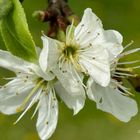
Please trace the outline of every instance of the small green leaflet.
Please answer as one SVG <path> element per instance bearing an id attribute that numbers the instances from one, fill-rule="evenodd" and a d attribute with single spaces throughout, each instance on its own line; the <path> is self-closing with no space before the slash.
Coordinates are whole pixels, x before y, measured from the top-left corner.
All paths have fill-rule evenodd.
<path id="1" fill-rule="evenodd" d="M 15 55 L 20 57 L 28 61 L 32 62 L 36 62 L 37 60 L 37 56 L 35 46 L 35 44 L 29 31 L 25 15 L 24 11 L 19 0 L 8 0 L 11 1 L 13 4 L 12 9 L 11 9 L 7 15 L 8 16 L 3 17 L 1 20 L 0 28 L 3 40 L 4 40 L 6 48 Z M 4 1 L 6 0 L 1 0 Z"/>

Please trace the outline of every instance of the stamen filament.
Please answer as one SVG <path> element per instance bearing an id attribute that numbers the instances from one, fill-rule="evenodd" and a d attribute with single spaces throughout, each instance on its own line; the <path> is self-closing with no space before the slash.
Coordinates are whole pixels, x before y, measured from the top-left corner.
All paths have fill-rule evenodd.
<path id="1" fill-rule="evenodd" d="M 121 76 L 114 74 L 112 74 L 113 77 L 122 78 L 127 78 L 125 76 Z"/>
<path id="2" fill-rule="evenodd" d="M 125 76 L 136 77 L 138 75 L 134 74 L 134 75 L 126 73 L 118 72 L 114 72 L 114 74 Z"/>
<path id="3" fill-rule="evenodd" d="M 77 77 L 79 81 L 83 86 L 84 87 L 87 89 L 86 84 L 85 86 L 79 75 L 75 69 L 76 68 L 73 69 L 75 74 Z M 70 54 L 70 58 L 72 62 L 75 67 L 78 67 L 74 65 L 76 64 L 75 63 L 71 55 Z"/>
<path id="4" fill-rule="evenodd" d="M 38 82 L 35 88 L 32 89 L 34 90 L 32 90 L 24 101 L 22 105 L 18 108 L 17 107 L 17 112 L 18 112 L 22 111 L 26 104 L 33 95 L 40 87 L 44 81 L 45 80 L 42 80 Z"/>
<path id="5" fill-rule="evenodd" d="M 38 109 L 40 105 L 40 100 L 37 105 L 33 114 L 31 117 L 32 120 L 33 118 L 37 112 Z"/>
<path id="6" fill-rule="evenodd" d="M 24 111 L 17 120 L 18 121 L 14 122 L 14 126 L 25 114 L 32 106 L 39 98 L 40 95 L 42 91 L 42 90 L 41 88 L 37 95 L 34 96 L 30 103 Z"/>
<path id="7" fill-rule="evenodd" d="M 136 61 L 132 61 L 122 62 L 118 62 L 117 65 L 122 65 L 131 64 L 135 63 L 140 62 L 139 60 L 134 60 Z"/>
<path id="8" fill-rule="evenodd" d="M 124 47 L 124 50 L 131 46 L 134 42 L 133 39 L 131 42 Z"/>
<path id="9" fill-rule="evenodd" d="M 140 48 L 135 48 L 137 49 L 133 49 L 125 52 L 119 55 L 118 58 L 121 58 L 127 55 L 138 52 L 139 50 L 140 52 Z"/>
<path id="10" fill-rule="evenodd" d="M 132 72 L 133 71 L 133 67 L 131 68 L 121 68 L 117 67 L 116 70 L 121 71 L 125 71 Z"/>

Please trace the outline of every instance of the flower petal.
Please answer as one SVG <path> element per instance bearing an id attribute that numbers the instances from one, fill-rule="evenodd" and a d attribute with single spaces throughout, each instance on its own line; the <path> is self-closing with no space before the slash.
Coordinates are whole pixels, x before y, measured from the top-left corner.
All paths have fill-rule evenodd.
<path id="1" fill-rule="evenodd" d="M 75 27 L 73 24 L 73 23 L 67 27 L 66 32 L 66 44 L 67 46 L 71 46 L 75 45 L 74 35 Z"/>
<path id="2" fill-rule="evenodd" d="M 31 70 L 39 77 L 41 77 L 47 81 L 49 81 L 55 78 L 55 76 L 52 72 L 48 71 L 46 72 L 42 71 L 42 70 L 38 65 L 34 64 L 33 63 L 30 67 Z"/>
<path id="3" fill-rule="evenodd" d="M 54 74 L 55 74 L 60 82 L 67 92 L 71 94 L 73 96 L 78 96 L 76 95 L 85 96 L 85 92 L 83 87 L 82 86 L 82 77 L 79 76 L 79 75 L 74 68 L 72 64 L 68 64 L 67 62 L 65 63 L 64 63 L 62 68 L 60 70 L 58 65 L 57 64 L 56 68 L 53 69 Z"/>
<path id="4" fill-rule="evenodd" d="M 26 82 L 25 84 L 23 78 L 22 80 L 17 78 L 18 79 L 15 79 L 6 84 L 0 91 L 0 111 L 5 114 L 14 114 L 19 112 L 23 110 L 21 110 L 19 111 L 18 109 L 21 105 L 25 99 L 28 95 L 30 91 L 34 86 L 31 82 Z"/>
<path id="5" fill-rule="evenodd" d="M 106 50 L 106 49 L 103 48 L 103 46 L 96 45 L 95 47 L 91 47 L 91 49 L 82 53 L 79 60 L 79 64 L 86 69 L 87 73 L 93 78 L 93 80 L 102 86 L 107 86 L 109 84 L 110 80 L 110 66 L 108 58 L 108 54 Z"/>
<path id="6" fill-rule="evenodd" d="M 48 38 L 47 40 L 43 35 L 41 38 L 43 42 L 43 48 L 40 53 L 39 62 L 40 66 L 44 72 L 46 71 L 48 63 L 48 57 L 49 47 L 48 48 L 49 44 Z"/>
<path id="7" fill-rule="evenodd" d="M 0 67 L 2 67 L 10 70 L 14 72 L 24 72 L 28 73 L 29 71 L 28 66 L 32 65 L 30 63 L 25 61 L 25 60 L 19 58 L 6 51 L 0 50 Z"/>
<path id="8" fill-rule="evenodd" d="M 95 99 L 91 86 L 92 88 L 92 85 L 94 82 L 93 78 L 89 77 L 88 81 L 87 82 L 87 90 L 86 91 L 88 92 L 86 92 L 89 99 L 95 101 Z"/>
<path id="9" fill-rule="evenodd" d="M 71 96 L 71 94 L 66 91 L 63 87 L 60 82 L 57 82 L 55 85 L 56 92 L 65 103 L 69 108 L 74 110 L 74 115 L 76 115 L 84 106 L 86 97 L 81 96 L 79 95 Z"/>
<path id="10" fill-rule="evenodd" d="M 114 42 L 120 44 L 122 44 L 123 40 L 123 37 L 118 31 L 114 30 L 105 30 L 105 33 L 104 31 L 106 38 L 106 40 L 110 42 Z"/>
<path id="11" fill-rule="evenodd" d="M 41 98 L 40 98 L 38 114 L 37 125 L 36 123 L 37 130 L 39 135 L 42 140 L 46 140 L 49 139 L 55 130 L 56 128 L 58 117 L 58 105 L 57 100 L 55 96 L 50 89 L 50 92 L 47 94 L 42 94 Z"/>
<path id="12" fill-rule="evenodd" d="M 136 115 L 138 111 L 136 102 L 132 99 L 121 94 L 121 93 L 114 89 L 108 86 L 109 87 L 102 87 L 94 83 L 91 88 L 95 99 L 96 105 L 97 103 L 97 108 L 109 113 L 110 113 L 120 120 L 124 122 L 128 122 L 131 118 L 132 117 Z"/>
<path id="13" fill-rule="evenodd" d="M 56 64 L 59 56 L 59 43 L 61 43 L 56 40 L 50 38 L 46 36 L 43 36 L 41 37 L 43 41 L 43 48 L 40 54 L 40 56 L 39 60 L 40 66 L 44 72 L 47 70 L 47 66 L 48 68 L 48 70 Z"/>
<path id="14" fill-rule="evenodd" d="M 112 60 L 117 56 L 123 51 L 123 45 L 122 47 L 123 38 L 121 34 L 117 31 L 113 30 L 108 30 L 104 31 L 104 34 L 106 38 L 106 42 L 108 43 L 104 43 L 104 46 L 108 51 L 110 55 L 110 60 Z"/>
<path id="15" fill-rule="evenodd" d="M 82 20 L 78 25 L 75 30 L 74 34 L 75 36 L 75 41 L 76 39 L 77 43 L 81 45 L 81 47 L 87 47 L 90 43 L 94 43 L 92 42 L 99 39 L 96 38 L 100 38 L 101 41 L 103 36 L 102 27 L 103 29 L 102 24 L 102 23 L 100 19 L 94 14 L 90 8 L 87 8 L 84 12 L 84 14 L 82 18 Z"/>

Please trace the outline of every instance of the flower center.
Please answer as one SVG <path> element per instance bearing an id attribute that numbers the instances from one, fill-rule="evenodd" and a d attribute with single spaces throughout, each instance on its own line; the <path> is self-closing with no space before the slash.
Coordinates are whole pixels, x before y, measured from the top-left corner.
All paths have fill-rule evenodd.
<path id="1" fill-rule="evenodd" d="M 74 46 L 66 46 L 63 51 L 63 53 L 65 57 L 66 58 L 70 59 L 71 56 L 74 58 L 76 54 L 77 50 L 78 49 Z"/>

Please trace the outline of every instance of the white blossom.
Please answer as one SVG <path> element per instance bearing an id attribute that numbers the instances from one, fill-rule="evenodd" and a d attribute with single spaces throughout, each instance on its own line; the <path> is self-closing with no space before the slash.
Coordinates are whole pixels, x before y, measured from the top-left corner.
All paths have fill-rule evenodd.
<path id="1" fill-rule="evenodd" d="M 103 87 L 96 83 L 94 81 L 92 78 L 89 78 L 87 85 L 88 87 L 87 94 L 89 98 L 90 99 L 96 102 L 97 106 L 97 108 L 109 113 L 113 114 L 115 117 L 122 121 L 127 122 L 134 116 L 136 115 L 138 111 L 137 104 L 135 100 L 129 97 L 130 96 L 133 94 L 129 91 L 131 89 L 124 87 L 122 81 L 121 81 L 124 77 L 126 80 L 128 76 L 134 77 L 137 75 L 129 73 L 133 71 L 133 69 L 140 68 L 140 66 L 130 67 L 125 67 L 127 68 L 121 67 L 121 66 L 125 64 L 128 64 L 126 65 L 137 63 L 138 61 L 119 62 L 120 58 L 121 58 L 132 53 L 136 52 L 140 50 L 140 48 L 136 48 L 119 54 L 111 61 L 110 60 L 111 70 L 111 80 L 108 86 L 107 87 Z"/>
<path id="2" fill-rule="evenodd" d="M 85 93 L 83 87 L 86 88 L 86 87 L 83 82 L 83 73 L 92 77 L 94 81 L 104 87 L 108 85 L 110 81 L 110 66 L 109 62 L 111 57 L 112 59 L 118 55 L 116 54 L 122 52 L 122 37 L 118 32 L 113 30 L 109 30 L 105 31 L 99 18 L 94 14 L 90 8 L 87 8 L 84 13 L 83 17 L 80 23 L 79 23 L 76 28 L 73 24 L 68 27 L 67 26 L 66 36 L 66 40 L 65 42 L 61 42 L 53 39 L 51 39 L 45 36 L 42 37 L 44 44 L 44 50 L 47 50 L 45 56 L 48 54 L 48 57 L 45 57 L 47 61 L 43 61 L 42 64 L 45 63 L 46 66 L 49 65 L 54 73 L 57 77 L 58 79 L 69 94 L 75 96 L 75 95 L 80 96 L 78 95 L 83 96 L 84 99 Z"/>
<path id="3" fill-rule="evenodd" d="M 17 57 L 6 51 L 4 51 L 0 50 L 0 67 L 2 67 L 14 72 L 16 76 L 11 78 L 7 78 L 7 80 L 11 80 L 8 83 L 1 87 L 0 92 L 0 112 L 8 115 L 23 112 L 14 124 L 16 124 L 33 105 L 37 102 L 37 105 L 32 118 L 36 113 L 38 110 L 38 117 L 36 125 L 40 139 L 45 140 L 51 137 L 57 125 L 58 115 L 58 104 L 55 91 L 57 90 L 58 94 L 66 104 L 68 107 L 74 110 L 74 114 L 76 114 L 83 108 L 85 100 L 85 98 L 81 97 L 75 97 L 67 95 L 66 91 L 63 88 L 59 82 L 56 82 L 57 80 L 53 74 L 47 70 L 44 73 L 43 69 L 45 66 L 44 67 L 41 61 L 37 64 L 31 63 L 21 59 Z M 44 53 L 42 49 L 40 57 Z M 59 87 L 57 86 L 59 83 Z M 39 66 L 42 65 L 41 67 Z"/>

